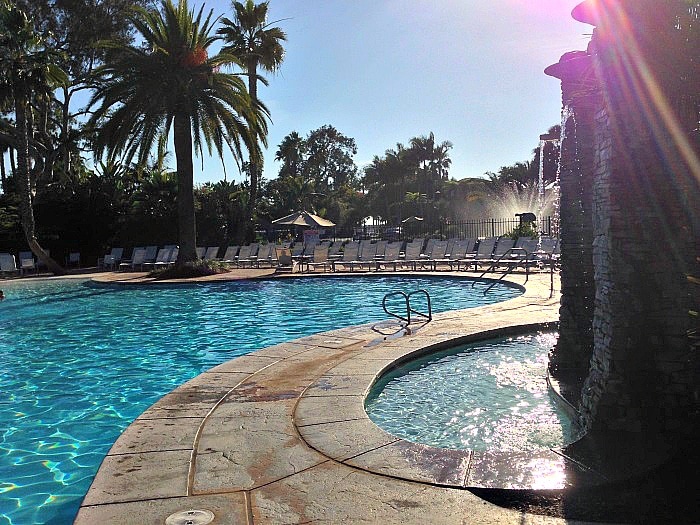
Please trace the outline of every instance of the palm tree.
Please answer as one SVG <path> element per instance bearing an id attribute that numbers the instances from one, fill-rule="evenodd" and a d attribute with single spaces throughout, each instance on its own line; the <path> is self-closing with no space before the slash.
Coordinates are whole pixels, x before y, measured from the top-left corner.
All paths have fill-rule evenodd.
<path id="1" fill-rule="evenodd" d="M 202 141 L 206 144 L 209 155 L 213 146 L 222 162 L 224 144 L 240 159 L 242 143 L 250 151 L 256 151 L 259 138 L 265 144 L 267 110 L 261 104 L 252 104 L 244 83 L 237 75 L 221 73 L 219 68 L 235 63 L 235 56 L 222 52 L 209 58 L 207 48 L 219 38 L 211 35 L 213 24 L 211 11 L 203 20 L 203 5 L 196 15 L 188 9 L 187 0 L 181 0 L 177 6 L 169 0 L 162 0 L 161 11 L 151 11 L 135 7 L 132 21 L 145 45 L 137 46 L 116 42 L 105 43 L 114 51 L 111 59 L 96 71 L 100 82 L 89 104 L 102 103 L 90 120 L 98 129 L 95 146 L 98 153 L 107 150 L 109 158 L 122 154 L 130 161 L 136 156 L 139 165 L 145 165 L 155 145 L 161 155 L 172 128 L 177 170 L 178 231 L 180 248 L 176 267 L 195 260 L 196 232 L 193 187 L 193 153 L 202 156 Z"/>
<path id="2" fill-rule="evenodd" d="M 45 164 L 37 151 L 39 145 L 33 138 L 39 131 L 32 128 L 35 120 L 32 110 L 32 103 L 47 107 L 53 87 L 66 82 L 66 75 L 55 63 L 58 55 L 45 47 L 42 37 L 35 32 L 26 14 L 15 6 L 13 2 L 2 0 L 0 4 L 0 71 L 3 77 L 1 91 L 3 97 L 12 102 L 15 119 L 15 127 L 13 135 L 17 157 L 15 172 L 16 185 L 20 200 L 21 221 L 27 242 L 33 253 L 55 274 L 62 274 L 66 271 L 48 255 L 38 242 L 33 207 L 31 167 Z"/>
<path id="3" fill-rule="evenodd" d="M 233 21 L 227 18 L 222 18 L 222 26 L 217 33 L 223 37 L 226 43 L 222 51 L 233 54 L 240 59 L 248 79 L 248 89 L 254 105 L 259 102 L 257 91 L 257 80 L 267 84 L 266 80 L 258 74 L 258 68 L 271 73 L 279 68 L 284 58 L 284 49 L 281 42 L 286 41 L 286 34 L 278 27 L 270 27 L 277 22 L 267 23 L 268 1 L 256 5 L 252 0 L 246 0 L 244 3 L 233 0 L 232 4 L 235 14 Z M 259 183 L 262 170 L 262 157 L 257 149 L 251 152 L 249 161 L 250 183 L 250 192 L 246 214 L 247 223 L 252 225 L 251 221 L 257 197 Z"/>
<path id="4" fill-rule="evenodd" d="M 440 182 L 448 180 L 449 168 L 451 164 L 448 151 L 452 148 L 452 143 L 448 141 L 444 141 L 440 144 L 436 144 L 434 134 L 431 132 L 428 137 L 423 136 L 415 137 L 410 140 L 410 144 L 414 157 L 415 162 L 417 162 L 419 171 L 418 175 L 422 174 L 421 180 L 418 181 L 421 188 L 424 192 L 430 195 L 441 186 Z"/>
<path id="5" fill-rule="evenodd" d="M 279 177 L 292 177 L 301 175 L 304 161 L 304 157 L 306 150 L 306 142 L 295 130 L 283 139 L 283 141 L 279 144 L 278 149 L 275 155 L 275 160 L 282 162 L 282 167 L 280 168 Z"/>

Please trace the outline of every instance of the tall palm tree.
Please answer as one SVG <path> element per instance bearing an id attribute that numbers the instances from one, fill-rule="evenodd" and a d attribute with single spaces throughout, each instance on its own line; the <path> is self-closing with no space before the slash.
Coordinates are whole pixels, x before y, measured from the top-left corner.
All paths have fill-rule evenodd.
<path id="1" fill-rule="evenodd" d="M 170 0 L 162 0 L 160 12 L 135 7 L 132 21 L 145 45 L 135 46 L 117 42 L 106 43 L 114 52 L 111 60 L 97 70 L 99 82 L 90 104 L 102 103 L 90 120 L 98 129 L 96 151 L 107 151 L 109 158 L 123 154 L 129 161 L 136 157 L 139 165 L 145 165 L 156 144 L 161 155 L 172 128 L 177 170 L 178 233 L 180 248 L 176 267 L 196 259 L 196 232 L 193 187 L 193 153 L 202 156 L 202 141 L 206 144 L 209 155 L 213 146 L 222 162 L 225 144 L 237 158 L 241 156 L 241 144 L 251 151 L 258 150 L 258 141 L 266 142 L 266 124 L 267 110 L 260 104 L 252 104 L 244 83 L 237 75 L 221 73 L 220 69 L 237 61 L 232 55 L 222 52 L 210 57 L 207 50 L 218 38 L 212 35 L 212 11 L 203 19 L 203 5 L 196 15 L 188 9 L 187 0 L 181 0 L 177 6 Z"/>
<path id="2" fill-rule="evenodd" d="M 258 75 L 258 68 L 271 73 L 279 68 L 284 58 L 284 49 L 281 42 L 286 41 L 286 34 L 278 27 L 270 27 L 277 22 L 267 23 L 267 17 L 269 2 L 263 2 L 256 4 L 251 0 L 246 0 L 245 3 L 236 1 L 231 2 L 235 15 L 233 20 L 226 18 L 222 18 L 222 26 L 217 33 L 222 36 L 226 43 L 221 51 L 235 55 L 239 58 L 248 78 L 248 90 L 254 104 L 258 104 L 257 85 L 258 80 L 267 85 L 266 79 Z M 258 188 L 262 170 L 262 157 L 257 148 L 250 155 L 249 163 L 250 183 L 250 194 L 246 214 L 247 223 L 250 225 L 257 197 Z"/>
<path id="3" fill-rule="evenodd" d="M 410 141 L 410 146 L 417 164 L 422 181 L 418 181 L 423 191 L 430 194 L 440 187 L 440 182 L 448 179 L 449 168 L 451 165 L 451 160 L 449 157 L 449 151 L 452 147 L 452 143 L 448 141 L 444 141 L 437 145 L 432 131 L 428 136 L 413 137 Z"/>
<path id="4" fill-rule="evenodd" d="M 32 165 L 44 165 L 44 159 L 40 158 L 34 136 L 39 132 L 32 127 L 36 120 L 32 113 L 32 102 L 47 106 L 53 88 L 66 82 L 66 75 L 55 63 L 57 55 L 46 47 L 42 38 L 34 29 L 26 14 L 10 1 L 0 0 L 0 70 L 2 78 L 0 90 L 5 98 L 12 102 L 15 119 L 15 127 L 13 135 L 17 157 L 17 164 L 15 168 L 15 180 L 20 200 L 20 212 L 22 225 L 28 245 L 34 254 L 55 274 L 62 274 L 66 271 L 49 256 L 41 246 L 36 236 L 36 225 L 33 210 L 31 171 Z"/>
<path id="5" fill-rule="evenodd" d="M 301 175 L 302 167 L 306 150 L 306 142 L 295 130 L 283 139 L 283 141 L 279 144 L 278 149 L 275 155 L 275 160 L 282 162 L 282 166 L 279 173 L 279 177 L 296 176 Z"/>

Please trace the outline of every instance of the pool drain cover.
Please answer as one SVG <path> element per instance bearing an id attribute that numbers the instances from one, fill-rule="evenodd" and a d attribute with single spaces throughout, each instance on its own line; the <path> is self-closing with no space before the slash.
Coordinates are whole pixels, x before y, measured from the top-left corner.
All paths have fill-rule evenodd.
<path id="1" fill-rule="evenodd" d="M 166 520 L 166 525 L 206 525 L 210 523 L 214 520 L 215 516 L 211 511 L 205 510 L 188 510 L 177 512 L 169 516 Z"/>

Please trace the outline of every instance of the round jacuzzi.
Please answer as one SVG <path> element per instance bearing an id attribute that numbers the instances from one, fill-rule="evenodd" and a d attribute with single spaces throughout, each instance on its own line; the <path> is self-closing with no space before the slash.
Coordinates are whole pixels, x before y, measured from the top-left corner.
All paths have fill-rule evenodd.
<path id="1" fill-rule="evenodd" d="M 381 376 L 373 386 L 365 402 L 365 408 L 371 420 L 386 431 L 405 440 L 440 448 L 485 451 L 521 452 L 563 447 L 579 438 L 581 433 L 572 414 L 549 388 L 546 377 L 548 353 L 556 342 L 557 333 L 549 331 L 463 344 L 408 361 Z"/>

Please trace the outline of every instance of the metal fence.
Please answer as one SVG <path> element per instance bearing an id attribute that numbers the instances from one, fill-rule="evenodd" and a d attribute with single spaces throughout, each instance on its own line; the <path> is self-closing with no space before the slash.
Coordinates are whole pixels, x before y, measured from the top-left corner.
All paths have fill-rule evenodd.
<path id="1" fill-rule="evenodd" d="M 334 235 L 338 238 L 371 239 L 375 240 L 382 239 L 393 241 L 398 240 L 409 240 L 416 237 L 439 238 L 447 239 L 452 238 L 472 238 L 495 237 L 509 234 L 521 225 L 519 218 L 497 219 L 487 219 L 460 221 L 441 221 L 437 223 L 427 223 L 423 221 L 419 221 L 404 223 L 399 227 L 380 222 L 376 222 L 345 230 L 337 230 Z M 539 235 L 558 236 L 552 216 L 547 216 L 536 221 L 537 229 Z"/>

